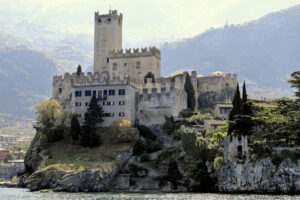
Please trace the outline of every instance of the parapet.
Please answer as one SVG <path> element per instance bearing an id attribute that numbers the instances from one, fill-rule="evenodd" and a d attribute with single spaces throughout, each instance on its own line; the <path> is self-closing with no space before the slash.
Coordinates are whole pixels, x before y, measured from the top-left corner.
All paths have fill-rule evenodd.
<path id="1" fill-rule="evenodd" d="M 53 79 L 53 86 L 58 85 L 70 84 L 72 87 L 75 86 L 82 86 L 101 85 L 110 85 L 129 84 L 135 86 L 135 85 L 140 83 L 139 81 L 129 77 L 110 77 L 108 73 L 104 72 L 103 73 L 95 72 L 96 73 L 88 72 L 85 76 L 83 72 L 78 77 L 77 73 L 69 74 L 71 73 L 66 73 L 63 75 L 54 76 Z"/>
<path id="2" fill-rule="evenodd" d="M 161 57 L 160 50 L 155 47 L 151 47 L 147 48 L 148 47 L 144 48 L 133 48 L 133 51 L 131 48 L 127 49 L 123 49 L 115 51 L 112 51 L 110 55 L 110 58 L 120 58 L 137 57 L 154 56 L 160 59 L 161 59 Z"/>
<path id="3" fill-rule="evenodd" d="M 107 23 L 107 24 L 111 23 L 112 20 L 118 20 L 119 23 L 122 23 L 123 16 L 122 13 L 119 13 L 119 15 L 117 10 L 109 10 L 109 12 L 110 13 L 106 14 L 99 15 L 99 12 L 95 12 L 95 22 L 98 24 Z"/>

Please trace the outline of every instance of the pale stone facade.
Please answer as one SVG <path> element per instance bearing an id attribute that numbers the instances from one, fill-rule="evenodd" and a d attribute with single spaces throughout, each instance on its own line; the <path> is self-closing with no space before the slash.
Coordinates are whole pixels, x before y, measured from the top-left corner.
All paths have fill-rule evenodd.
<path id="1" fill-rule="evenodd" d="M 187 94 L 184 88 L 187 74 L 189 73 L 194 90 L 197 104 L 195 110 L 198 110 L 198 96 L 207 92 L 212 93 L 225 92 L 226 100 L 231 101 L 233 88 L 235 88 L 237 83 L 236 76 L 231 74 L 218 76 L 198 77 L 196 71 L 188 72 L 184 72 L 178 76 L 174 77 L 161 77 L 161 55 L 159 50 L 155 47 L 136 49 L 122 49 L 122 31 L 123 15 L 114 10 L 105 15 L 99 15 L 99 12 L 95 13 L 94 67 L 94 73 L 89 72 L 85 76 L 83 72 L 79 76 L 75 73 L 71 74 L 67 73 L 62 76 L 54 76 L 53 81 L 53 98 L 58 100 L 62 106 L 72 113 L 77 115 L 80 122 L 84 122 L 84 114 L 91 96 L 95 95 L 99 100 L 99 105 L 101 105 L 104 111 L 104 119 L 103 126 L 109 126 L 114 119 L 126 119 L 133 123 L 138 123 L 147 125 L 160 124 L 164 123 L 164 117 L 169 116 L 178 117 L 181 110 L 187 108 Z M 150 78 L 144 80 L 145 75 L 151 71 L 155 76 L 154 81 Z M 114 90 L 114 96 L 108 92 Z M 119 96 L 119 90 L 125 91 Z M 119 102 L 124 102 L 121 106 Z"/>
<path id="2" fill-rule="evenodd" d="M 229 135 L 225 137 L 223 141 L 224 149 L 224 161 L 225 163 L 232 162 L 244 159 L 246 159 L 248 155 L 248 140 L 247 136 L 242 136 L 244 135 L 238 136 L 233 136 Z"/>

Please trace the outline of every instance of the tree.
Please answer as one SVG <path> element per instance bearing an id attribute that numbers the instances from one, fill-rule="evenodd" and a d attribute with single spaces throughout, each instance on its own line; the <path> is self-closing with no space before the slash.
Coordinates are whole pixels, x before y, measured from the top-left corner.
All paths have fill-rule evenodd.
<path id="1" fill-rule="evenodd" d="M 237 87 L 235 92 L 233 102 L 232 100 L 233 107 L 232 111 L 231 111 L 229 116 L 229 120 L 233 120 L 235 115 L 242 114 L 243 112 L 243 107 L 241 98 L 240 93 L 239 86 L 237 83 Z"/>
<path id="2" fill-rule="evenodd" d="M 89 126 L 95 129 L 96 125 L 104 121 L 103 120 L 102 116 L 103 112 L 102 107 L 98 105 L 98 101 L 96 97 L 94 96 L 92 96 L 91 100 L 90 100 L 88 108 L 86 113 L 85 114 L 85 119 L 84 124 L 85 126 Z"/>
<path id="3" fill-rule="evenodd" d="M 195 93 L 194 88 L 191 82 L 190 75 L 187 73 L 186 77 L 185 82 L 184 88 L 187 93 L 187 108 L 191 109 L 192 111 L 193 109 L 194 111 L 196 102 L 195 97 Z"/>
<path id="4" fill-rule="evenodd" d="M 44 128 L 54 127 L 54 126 L 59 124 L 62 123 L 64 117 L 63 116 L 64 114 L 63 109 L 60 105 L 57 100 L 51 99 L 52 100 L 47 100 L 43 101 L 39 104 L 35 106 L 35 110 L 37 115 L 37 125 L 40 127 L 46 127 Z"/>
<path id="5" fill-rule="evenodd" d="M 247 103 L 248 99 L 247 101 L 247 96 L 246 87 L 245 80 L 243 84 L 243 88 L 242 101 L 243 103 Z"/>
<path id="6" fill-rule="evenodd" d="M 154 73 L 150 71 L 150 72 L 147 73 L 144 77 L 144 82 L 147 83 L 147 78 L 152 78 L 152 83 L 155 83 L 155 77 Z"/>
<path id="7" fill-rule="evenodd" d="M 300 71 L 296 71 L 291 74 L 291 78 L 292 79 L 288 80 L 289 81 L 287 82 L 291 84 L 291 87 L 296 88 L 295 96 L 298 98 L 298 102 L 300 102 Z"/>
<path id="8" fill-rule="evenodd" d="M 80 130 L 81 128 L 78 120 L 76 116 L 77 115 L 73 115 L 71 121 L 71 123 L 70 134 L 73 140 L 76 141 L 79 139 L 79 135 L 81 135 L 81 130 Z"/>
<path id="9" fill-rule="evenodd" d="M 82 71 L 82 68 L 80 64 L 79 64 L 77 68 L 77 72 L 76 72 L 78 76 L 79 77 Z"/>
<path id="10" fill-rule="evenodd" d="M 87 146 L 97 146 L 100 144 L 100 140 L 96 131 L 96 127 L 99 123 L 103 122 L 102 116 L 103 112 L 102 107 L 98 105 L 98 102 L 95 96 L 93 96 L 90 101 L 89 106 L 86 113 L 85 114 L 85 119 L 84 124 L 82 128 L 81 137 L 81 141 L 82 145 Z"/>

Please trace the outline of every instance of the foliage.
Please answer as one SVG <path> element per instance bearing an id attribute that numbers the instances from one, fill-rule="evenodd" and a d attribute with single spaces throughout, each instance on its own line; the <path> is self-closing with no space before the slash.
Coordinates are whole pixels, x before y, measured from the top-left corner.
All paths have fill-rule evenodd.
<path id="1" fill-rule="evenodd" d="M 181 111 L 180 112 L 181 117 L 186 118 L 187 118 L 191 117 L 194 113 L 191 109 L 187 108 L 185 109 L 184 109 Z"/>
<path id="2" fill-rule="evenodd" d="M 147 73 L 144 77 L 144 83 L 147 83 L 147 78 L 152 78 L 152 83 L 155 83 L 155 77 L 154 73 L 150 71 L 150 72 Z"/>
<path id="3" fill-rule="evenodd" d="M 77 72 L 76 72 L 78 76 L 79 77 L 82 71 L 82 68 L 80 64 L 79 64 L 77 68 Z"/>
<path id="4" fill-rule="evenodd" d="M 158 140 L 154 141 L 144 141 L 140 139 L 138 140 L 137 140 L 133 148 L 133 155 L 140 156 L 145 152 L 149 154 L 155 152 L 156 152 L 162 149 L 162 142 Z"/>
<path id="5" fill-rule="evenodd" d="M 247 98 L 246 85 L 245 81 L 244 80 L 243 87 L 242 100 L 243 103 L 247 103 L 248 99 Z"/>
<path id="6" fill-rule="evenodd" d="M 73 115 L 71 120 L 70 135 L 72 138 L 72 140 L 77 141 L 79 139 L 79 135 L 81 135 L 81 128 L 78 120 L 76 116 L 77 115 Z"/>
<path id="7" fill-rule="evenodd" d="M 195 152 L 197 148 L 196 145 L 196 138 L 197 138 L 195 133 L 184 133 L 182 136 L 182 147 L 184 151 L 190 154 L 196 153 Z"/>
<path id="8" fill-rule="evenodd" d="M 99 123 L 103 122 L 102 116 L 103 112 L 102 107 L 98 105 L 98 102 L 95 96 L 93 96 L 90 101 L 89 104 L 89 106 L 86 113 L 85 114 L 85 119 L 84 124 L 82 128 L 81 135 L 81 141 L 82 145 L 87 146 L 98 146 L 100 143 L 100 138 L 96 131 L 96 127 Z"/>
<path id="9" fill-rule="evenodd" d="M 64 123 L 65 117 L 63 109 L 60 105 L 57 100 L 51 99 L 52 100 L 47 100 L 43 101 L 39 104 L 35 106 L 35 110 L 37 115 L 37 124 L 40 128 L 41 127 L 47 128 L 56 126 L 61 124 Z"/>
<path id="10" fill-rule="evenodd" d="M 168 167 L 168 174 L 166 178 L 166 179 L 172 183 L 173 189 L 177 190 L 178 183 L 177 181 L 182 179 L 183 177 L 179 170 L 178 165 L 175 159 L 171 159 L 169 162 Z"/>
<path id="11" fill-rule="evenodd" d="M 173 74 L 170 76 L 172 82 L 174 82 L 176 77 L 183 76 L 183 72 L 177 72 Z"/>
<path id="12" fill-rule="evenodd" d="M 202 125 L 204 124 L 204 120 L 206 120 L 213 119 L 212 115 L 209 113 L 202 114 L 200 113 L 195 114 L 197 115 L 192 115 L 192 116 L 186 119 L 185 118 L 185 122 L 188 124 L 197 125 Z"/>
<path id="13" fill-rule="evenodd" d="M 195 108 L 196 103 L 195 94 L 194 88 L 191 81 L 190 75 L 187 73 L 186 77 L 185 82 L 184 88 L 187 94 L 187 108 L 191 109 L 192 110 L 196 109 Z"/>
<path id="14" fill-rule="evenodd" d="M 137 129 L 132 127 L 130 121 L 126 120 L 114 120 L 110 126 L 108 128 L 105 134 L 106 134 L 106 139 L 108 139 L 109 140 L 111 144 L 116 143 L 132 143 L 136 140 L 137 136 Z"/>
<path id="15" fill-rule="evenodd" d="M 138 125 L 137 128 L 139 132 L 139 134 L 143 137 L 148 140 L 156 140 L 157 136 L 146 126 L 142 125 Z"/>
<path id="16" fill-rule="evenodd" d="M 291 74 L 291 78 L 292 79 L 288 80 L 288 84 L 289 83 L 292 85 L 290 86 L 296 89 L 295 96 L 298 97 L 298 101 L 300 104 L 300 71 L 296 71 Z"/>
<path id="17" fill-rule="evenodd" d="M 223 157 L 219 156 L 215 158 L 214 161 L 214 168 L 215 170 L 219 170 L 222 165 L 224 164 L 224 160 Z"/>
<path id="18" fill-rule="evenodd" d="M 141 156 L 141 162 L 146 162 L 150 160 L 150 156 L 149 155 L 145 150 Z"/>
<path id="19" fill-rule="evenodd" d="M 240 94 L 239 86 L 237 83 L 237 86 L 234 96 L 232 103 L 233 104 L 233 108 L 230 113 L 229 118 L 229 120 L 233 120 L 236 114 L 237 115 L 242 114 L 243 112 L 242 102 Z"/>
<path id="20" fill-rule="evenodd" d="M 176 124 L 173 116 L 169 117 L 165 116 L 165 123 L 163 125 L 163 129 L 166 133 L 170 135 L 170 134 L 174 133 L 172 132 L 178 128 L 178 125 Z"/>

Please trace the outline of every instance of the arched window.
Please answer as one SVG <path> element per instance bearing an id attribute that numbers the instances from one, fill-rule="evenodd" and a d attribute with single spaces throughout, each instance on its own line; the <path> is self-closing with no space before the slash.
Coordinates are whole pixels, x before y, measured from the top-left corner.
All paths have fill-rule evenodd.
<path id="1" fill-rule="evenodd" d="M 62 88 L 59 88 L 58 91 L 60 95 L 62 92 Z"/>

